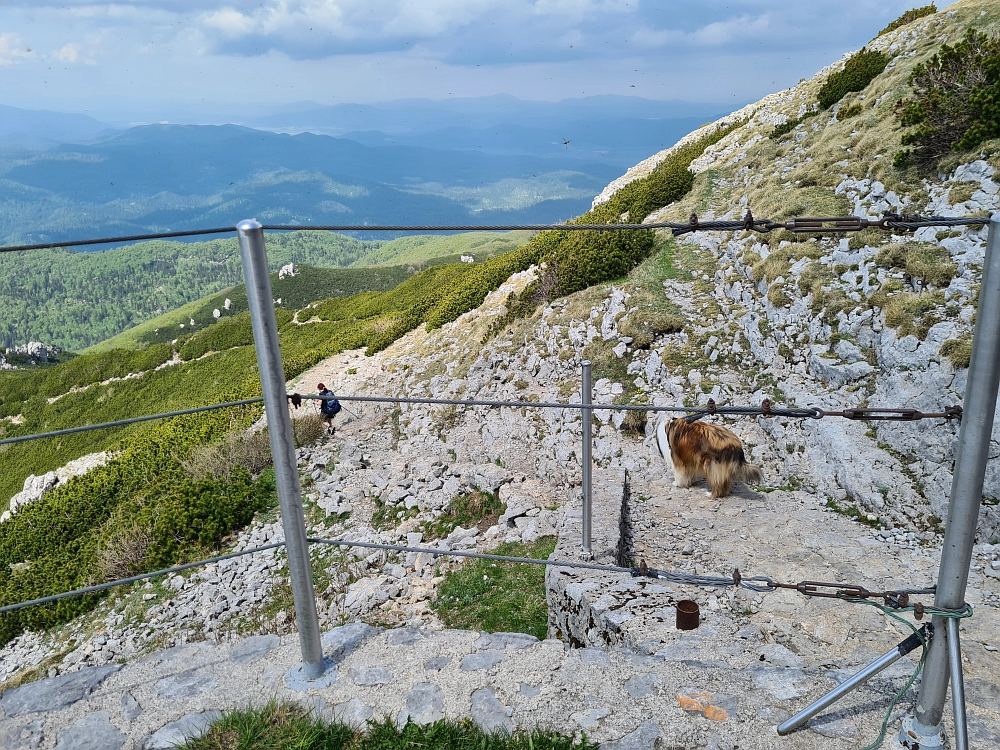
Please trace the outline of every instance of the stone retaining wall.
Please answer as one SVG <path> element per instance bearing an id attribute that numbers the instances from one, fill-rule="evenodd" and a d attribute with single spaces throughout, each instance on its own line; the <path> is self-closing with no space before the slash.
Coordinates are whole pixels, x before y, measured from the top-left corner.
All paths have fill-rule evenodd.
<path id="1" fill-rule="evenodd" d="M 632 616 L 616 608 L 617 602 L 609 592 L 621 590 L 623 581 L 632 582 L 628 574 L 549 566 L 546 571 L 546 589 L 549 612 L 549 637 L 558 637 L 576 647 L 602 646 L 635 646 L 619 627 Z M 619 556 L 631 546 L 630 536 L 623 536 L 623 531 L 629 532 L 627 505 L 623 497 L 625 471 L 597 469 L 594 474 L 592 498 L 592 553 L 586 556 L 582 551 L 582 491 L 566 508 L 553 558 L 565 560 L 579 560 L 612 566 L 619 565 Z"/>

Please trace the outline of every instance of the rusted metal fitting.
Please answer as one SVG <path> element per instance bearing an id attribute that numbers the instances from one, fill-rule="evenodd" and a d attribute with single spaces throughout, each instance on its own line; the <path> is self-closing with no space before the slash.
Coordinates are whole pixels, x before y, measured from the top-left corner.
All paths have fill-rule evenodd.
<path id="1" fill-rule="evenodd" d="M 764 399 L 761 405 L 761 411 L 762 415 L 767 416 L 771 415 L 771 401 L 768 399 Z"/>
<path id="2" fill-rule="evenodd" d="M 796 584 L 775 584 L 780 587 L 794 589 L 805 596 L 829 598 L 839 598 L 850 597 L 863 599 L 872 596 L 871 592 L 861 586 L 847 585 L 836 583 L 809 581 L 803 581 Z M 824 591 L 820 589 L 831 589 L 831 591 Z"/>
<path id="3" fill-rule="evenodd" d="M 739 587 L 742 580 L 742 576 L 740 571 L 738 568 L 734 568 L 732 576 L 735 586 Z"/>
<path id="4" fill-rule="evenodd" d="M 676 607 L 676 628 L 679 630 L 696 630 L 700 623 L 700 612 L 699 605 L 694 600 L 682 600 L 677 602 Z"/>
<path id="5" fill-rule="evenodd" d="M 689 231 L 696 231 L 699 227 L 699 221 L 696 213 L 692 213 L 689 218 Z"/>
<path id="6" fill-rule="evenodd" d="M 944 414 L 946 419 L 957 419 L 961 420 L 963 412 L 962 406 L 958 405 L 951 406 L 945 407 Z"/>
<path id="7" fill-rule="evenodd" d="M 750 209 L 748 208 L 746 213 L 744 217 L 743 226 L 744 230 L 750 231 L 754 229 L 754 218 Z"/>
<path id="8" fill-rule="evenodd" d="M 707 408 L 708 414 L 713 415 L 717 414 L 717 409 L 716 404 L 714 400 L 710 398 L 707 403 Z"/>
<path id="9" fill-rule="evenodd" d="M 909 595 L 904 592 L 885 592 L 883 597 L 886 605 L 887 606 L 897 609 L 901 609 L 907 607 L 909 603 Z"/>
<path id="10" fill-rule="evenodd" d="M 924 606 L 921 602 L 916 602 L 913 607 L 914 618 L 919 621 L 923 618 L 924 614 Z"/>

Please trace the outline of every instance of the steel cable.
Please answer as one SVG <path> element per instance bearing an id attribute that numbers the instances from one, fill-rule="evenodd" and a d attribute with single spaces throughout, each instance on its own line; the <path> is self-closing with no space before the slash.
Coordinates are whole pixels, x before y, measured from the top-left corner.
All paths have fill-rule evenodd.
<path id="1" fill-rule="evenodd" d="M 82 426 L 47 432 L 4 439 L 0 439 L 0 445 L 12 444 L 45 438 L 54 437 L 81 432 L 118 427 L 136 423 L 185 415 L 225 408 L 235 407 L 263 402 L 263 398 L 254 398 L 199 407 L 108 422 Z"/>
<path id="2" fill-rule="evenodd" d="M 0 614 L 32 606 L 48 603 L 75 596 L 98 592 L 119 586 L 186 570 L 215 562 L 285 546 L 283 542 L 272 544 L 248 549 L 201 560 L 151 572 L 143 574 L 57 594 L 36 599 L 0 607 Z"/>
<path id="3" fill-rule="evenodd" d="M 814 419 L 835 416 L 856 420 L 897 421 L 912 421 L 928 418 L 961 418 L 961 407 L 947 407 L 944 412 L 926 414 L 910 409 L 847 409 L 840 412 L 829 412 L 815 407 L 797 408 L 774 407 L 767 400 L 760 406 L 715 406 L 711 399 L 707 406 L 698 407 L 564 402 L 506 401 L 472 400 L 348 395 L 336 395 L 337 400 L 364 402 L 521 408 L 546 408 L 617 411 L 641 411 L 681 413 L 687 415 L 688 422 L 712 415 L 780 417 Z M 0 445 L 12 444 L 94 430 L 113 428 L 141 422 L 179 416 L 217 409 L 234 407 L 263 402 L 262 398 L 249 399 L 71 428 L 2 439 Z M 290 394 L 305 400 L 331 400 L 330 396 Z"/>
<path id="4" fill-rule="evenodd" d="M 797 233 L 844 233 L 869 228 L 910 231 L 928 226 L 974 226 L 989 223 L 988 217 L 953 217 L 887 214 L 882 219 L 870 219 L 852 216 L 836 217 L 805 217 L 776 222 L 769 219 L 755 219 L 749 211 L 742 220 L 700 220 L 693 214 L 688 222 L 654 222 L 638 224 L 614 223 L 610 224 L 579 224 L 433 225 L 262 225 L 263 230 L 276 231 L 391 232 L 496 231 L 526 230 L 531 231 L 637 231 L 669 229 L 677 236 L 697 231 L 752 231 L 764 233 L 782 229 Z M 0 253 L 66 247 L 75 247 L 236 232 L 235 226 L 143 234 L 125 236 L 6 246 L 0 247 Z"/>

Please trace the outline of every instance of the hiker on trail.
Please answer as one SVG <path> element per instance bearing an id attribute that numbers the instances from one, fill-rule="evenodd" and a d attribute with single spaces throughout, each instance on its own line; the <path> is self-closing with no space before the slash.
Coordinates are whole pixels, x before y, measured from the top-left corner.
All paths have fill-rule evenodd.
<path id="1" fill-rule="evenodd" d="M 334 418 L 341 410 L 341 404 L 335 397 L 332 391 L 328 390 L 325 384 L 321 382 L 317 386 L 317 391 L 319 396 L 330 397 L 329 399 L 324 399 L 320 401 L 320 411 L 322 415 L 330 434 L 335 434 L 335 429 L 332 424 Z"/>

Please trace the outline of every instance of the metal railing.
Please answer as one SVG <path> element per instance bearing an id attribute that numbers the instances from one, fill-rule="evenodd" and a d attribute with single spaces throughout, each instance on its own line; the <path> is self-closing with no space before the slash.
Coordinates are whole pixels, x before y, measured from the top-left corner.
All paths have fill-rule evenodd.
<path id="1" fill-rule="evenodd" d="M 263 230 L 400 231 L 467 231 L 520 229 L 569 231 L 671 229 L 676 236 L 695 231 L 771 231 L 777 229 L 808 233 L 852 232 L 868 228 L 907 231 L 928 226 L 969 226 L 989 224 L 984 270 L 976 320 L 966 396 L 934 607 L 934 626 L 948 638 L 932 638 L 915 715 L 905 720 L 900 732 L 900 742 L 919 742 L 922 748 L 940 746 L 942 715 L 948 681 L 952 677 L 959 748 L 967 747 L 956 612 L 963 606 L 1000 380 L 1000 213 L 990 217 L 929 217 L 888 214 L 878 221 L 857 217 L 798 218 L 782 222 L 754 218 L 749 211 L 741 221 L 700 221 L 694 214 L 687 223 L 585 225 L 579 224 L 502 226 L 492 225 L 442 226 L 266 226 L 250 219 L 235 227 L 3 247 L 1 252 L 237 232 L 264 397 L 1 440 L 0 445 L 94 429 L 100 429 L 213 409 L 265 402 L 286 542 L 239 552 L 1 608 L 0 613 L 112 587 L 282 545 L 287 549 L 305 677 L 316 680 L 324 667 L 308 549 L 310 542 L 365 546 L 357 542 L 307 538 L 298 475 Z M 760 407 L 716 407 L 713 401 L 701 408 L 592 404 L 591 363 L 584 361 L 580 404 L 343 396 L 344 400 L 582 409 L 583 530 L 582 547 L 586 553 L 591 550 L 591 417 L 594 409 L 688 412 L 693 419 L 706 414 L 734 414 L 812 418 L 838 416 L 853 419 L 909 421 L 929 417 L 957 418 L 963 415 L 961 407 L 949 407 L 939 414 L 925 414 L 912 409 L 848 409 L 840 412 L 772 407 L 766 400 Z M 523 559 L 518 561 L 576 567 L 613 567 L 580 563 Z M 718 579 L 717 585 L 747 585 L 736 571 L 732 578 Z M 450 550 L 447 554 L 482 556 Z M 434 554 L 446 554 L 440 550 L 425 550 Z"/>

